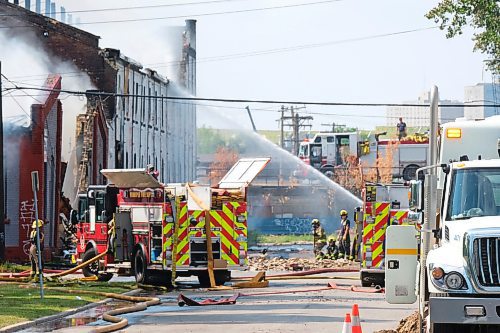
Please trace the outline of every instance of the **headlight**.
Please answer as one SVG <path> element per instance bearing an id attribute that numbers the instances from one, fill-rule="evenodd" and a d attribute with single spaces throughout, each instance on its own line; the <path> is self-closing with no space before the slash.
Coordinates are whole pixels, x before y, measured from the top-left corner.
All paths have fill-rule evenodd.
<path id="1" fill-rule="evenodd" d="M 464 279 L 462 275 L 456 272 L 451 272 L 446 275 L 445 279 L 445 283 L 448 288 L 458 290 L 456 289 L 461 289 L 464 284 Z"/>

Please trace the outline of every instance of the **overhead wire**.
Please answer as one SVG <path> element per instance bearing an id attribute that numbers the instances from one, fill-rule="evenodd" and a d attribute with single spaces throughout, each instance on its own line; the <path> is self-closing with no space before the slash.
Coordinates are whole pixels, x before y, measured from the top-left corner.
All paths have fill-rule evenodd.
<path id="1" fill-rule="evenodd" d="M 208 1 L 204 1 L 188 2 L 165 4 L 150 5 L 136 6 L 127 7 L 105 8 L 86 9 L 80 10 L 75 10 L 57 11 L 50 14 L 59 14 L 66 13 L 64 14 L 86 13 L 90 13 L 112 11 L 114 12 L 119 11 L 149 9 L 156 8 L 173 7 L 177 7 L 198 5 L 202 5 L 233 2 L 247 1 L 251 0 L 210 0 Z M 22 14 L 0 14 L 0 18 L 3 17 L 13 17 L 26 15 L 24 13 Z"/>
<path id="2" fill-rule="evenodd" d="M 246 52 L 236 53 L 225 55 L 220 55 L 197 59 L 195 62 L 198 64 L 206 62 L 223 61 L 256 56 L 290 52 L 312 48 L 322 47 L 332 45 L 348 43 L 394 36 L 431 30 L 440 28 L 437 26 L 430 26 L 432 27 L 427 27 L 411 29 L 381 34 L 372 35 L 339 40 L 317 43 L 312 43 L 279 48 L 275 48 L 264 50 Z M 154 63 L 144 64 L 143 67 L 151 67 L 160 68 L 172 66 L 180 64 L 182 60 L 174 61 Z M 105 70 L 100 70 L 98 71 L 89 71 L 89 73 L 84 73 L 80 71 L 76 71 L 60 73 L 59 74 L 71 77 L 76 76 L 93 75 L 102 73 Z M 14 76 L 10 79 L 18 79 L 33 78 L 33 80 L 39 80 L 34 77 L 45 76 L 52 73 L 43 73 L 45 74 L 40 74 L 20 76 Z M 76 74 L 74 75 L 67 75 L 69 74 Z"/>
<path id="3" fill-rule="evenodd" d="M 372 107 L 389 107 L 393 106 L 408 107 L 421 107 L 426 106 L 426 104 L 412 103 L 376 103 L 344 102 L 305 101 L 281 100 L 269 100 L 247 99 L 223 98 L 210 98 L 190 96 L 168 96 L 141 94 L 130 94 L 111 92 L 83 91 L 61 89 L 57 89 L 37 87 L 21 87 L 17 86 L 12 88 L 5 88 L 4 91 L 17 90 L 29 90 L 53 92 L 65 93 L 74 95 L 87 96 L 100 96 L 131 98 L 141 98 L 167 100 L 194 101 L 206 101 L 230 103 L 245 103 L 268 104 L 292 104 L 326 106 L 349 106 Z M 465 104 L 459 106 L 466 108 L 489 107 L 494 107 L 499 106 L 496 104 Z M 439 107 L 445 108 L 450 107 L 457 107 L 457 104 L 439 104 Z"/>
<path id="4" fill-rule="evenodd" d="M 139 22 L 150 21 L 163 20 L 176 19 L 198 17 L 202 17 L 223 15 L 243 13 L 250 12 L 255 12 L 271 10 L 300 7 L 330 3 L 342 1 L 343 0 L 320 0 L 322 1 L 317 1 L 295 4 L 275 6 L 264 7 L 245 9 L 224 11 L 205 13 L 194 14 L 184 15 L 179 15 L 159 17 L 134 18 L 128 19 L 112 20 L 108 20 L 88 22 L 82 22 L 72 25 L 79 26 L 100 24 L 121 23 Z M 18 26 L 0 26 L 0 29 L 15 28 L 20 28 L 31 27 L 24 25 L 20 25 Z"/>

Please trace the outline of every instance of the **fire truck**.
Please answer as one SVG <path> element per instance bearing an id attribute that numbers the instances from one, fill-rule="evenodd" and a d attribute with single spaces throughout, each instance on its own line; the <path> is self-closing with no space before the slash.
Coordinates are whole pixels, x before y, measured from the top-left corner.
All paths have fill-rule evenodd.
<path id="1" fill-rule="evenodd" d="M 211 248 L 215 281 L 218 285 L 230 280 L 230 271 L 246 269 L 247 263 L 247 215 L 246 190 L 251 181 L 269 164 L 270 158 L 240 159 L 215 187 L 186 184 L 162 184 L 146 169 L 105 169 L 100 171 L 108 179 L 108 185 L 89 186 L 87 192 L 79 195 L 78 210 L 71 214 L 77 225 L 78 231 L 77 262 L 84 262 L 106 251 L 108 252 L 102 259 L 84 268 L 82 273 L 87 276 L 96 275 L 101 271 L 115 272 L 126 271 L 134 274 L 138 283 L 172 282 L 178 276 L 197 276 L 202 285 L 209 285 L 208 263 L 209 259 L 209 248 Z M 210 230 L 211 247 L 207 246 L 207 230 Z"/>
<path id="2" fill-rule="evenodd" d="M 408 196 L 409 186 L 402 184 L 392 184 L 388 185 L 374 184 L 367 184 L 362 191 L 363 203 L 363 222 L 361 248 L 361 263 L 360 278 L 363 286 L 379 285 L 384 287 L 385 271 L 385 246 L 386 230 L 389 225 L 406 225 L 409 223 L 408 219 L 409 201 Z"/>
<path id="3" fill-rule="evenodd" d="M 390 152 L 392 155 L 392 162 L 393 178 L 401 178 L 407 181 L 413 178 L 417 169 L 428 164 L 428 150 L 429 142 L 427 136 L 421 135 L 414 135 L 400 140 L 380 139 L 378 137 L 387 133 L 379 133 L 374 135 L 370 135 L 367 140 L 361 140 L 361 135 L 357 132 L 347 132 L 345 133 L 316 133 L 312 139 L 301 142 L 298 157 L 305 163 L 319 170 L 324 173 L 333 173 L 336 167 L 341 166 L 346 164 L 346 157 L 351 156 L 355 156 L 363 167 L 368 168 L 376 166 L 377 156 L 382 158 Z"/>

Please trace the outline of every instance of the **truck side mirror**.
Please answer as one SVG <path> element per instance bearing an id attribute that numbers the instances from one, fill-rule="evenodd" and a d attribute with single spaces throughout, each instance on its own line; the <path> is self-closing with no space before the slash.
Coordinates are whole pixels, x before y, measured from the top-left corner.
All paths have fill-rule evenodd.
<path id="1" fill-rule="evenodd" d="M 71 210 L 70 215 L 70 220 L 73 225 L 75 225 L 79 223 L 78 217 L 78 213 L 75 209 Z"/>
<path id="2" fill-rule="evenodd" d="M 421 212 L 423 207 L 422 192 L 422 181 L 418 180 L 412 180 L 411 182 L 410 180 L 409 198 L 410 210 L 414 212 Z"/>

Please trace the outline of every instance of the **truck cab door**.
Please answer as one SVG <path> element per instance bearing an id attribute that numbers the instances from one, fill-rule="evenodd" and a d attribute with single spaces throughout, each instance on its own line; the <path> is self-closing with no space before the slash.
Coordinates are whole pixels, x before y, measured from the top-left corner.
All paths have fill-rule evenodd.
<path id="1" fill-rule="evenodd" d="M 320 168 L 322 164 L 322 154 L 323 156 L 322 148 L 321 144 L 311 144 L 310 147 L 310 165 L 315 168 Z"/>
<path id="2" fill-rule="evenodd" d="M 385 277 L 385 295 L 387 303 L 396 304 L 411 304 L 415 302 L 417 298 L 415 290 L 416 290 L 417 254 L 418 250 L 417 243 L 417 233 L 414 226 L 410 225 L 394 225 L 388 227 L 386 232 Z"/>

